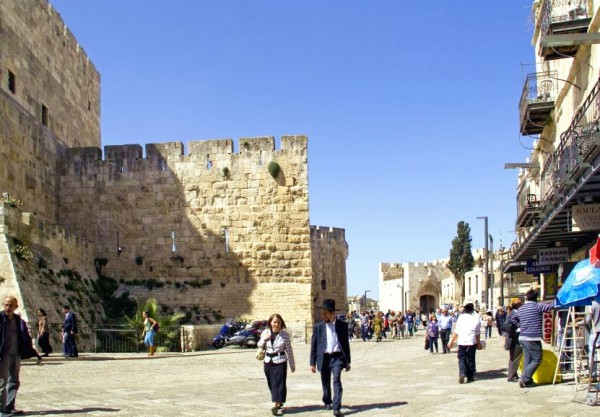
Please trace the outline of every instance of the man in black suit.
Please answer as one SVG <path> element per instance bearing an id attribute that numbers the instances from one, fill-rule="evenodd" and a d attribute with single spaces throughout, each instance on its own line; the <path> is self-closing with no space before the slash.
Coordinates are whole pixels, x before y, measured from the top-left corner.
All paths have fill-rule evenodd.
<path id="1" fill-rule="evenodd" d="M 322 399 L 327 410 L 333 409 L 333 416 L 342 416 L 341 409 L 342 392 L 341 373 L 343 369 L 350 372 L 351 366 L 350 346 L 348 335 L 348 327 L 346 322 L 336 319 L 335 310 L 335 300 L 326 299 L 323 303 L 321 316 L 323 320 L 314 326 L 311 345 L 310 360 L 310 368 L 313 373 L 318 369 L 321 374 L 321 378 L 323 393 Z M 331 387 L 331 377 L 332 373 L 334 393 L 332 402 Z"/>
<path id="2" fill-rule="evenodd" d="M 64 354 L 65 357 L 78 357 L 78 352 L 75 341 L 75 336 L 78 332 L 76 316 L 70 311 L 70 307 L 68 305 L 64 305 L 62 311 L 65 316 L 63 326 L 63 332 Z"/>

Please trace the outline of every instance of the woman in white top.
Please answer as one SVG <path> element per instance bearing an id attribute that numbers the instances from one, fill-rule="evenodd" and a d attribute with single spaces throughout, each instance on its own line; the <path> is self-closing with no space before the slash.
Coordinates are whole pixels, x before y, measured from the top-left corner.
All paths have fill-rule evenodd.
<path id="1" fill-rule="evenodd" d="M 274 405 L 271 410 L 273 415 L 277 415 L 279 410 L 286 401 L 287 391 L 286 379 L 288 362 L 291 372 L 295 372 L 295 363 L 289 334 L 284 330 L 286 326 L 282 316 L 276 313 L 270 316 L 268 320 L 268 328 L 264 330 L 258 343 L 258 347 L 265 347 L 266 351 L 264 361 L 264 372 L 266 376 L 269 388 Z"/>
<path id="2" fill-rule="evenodd" d="M 464 311 L 458 317 L 451 339 L 447 346 L 450 350 L 456 341 L 458 345 L 458 353 L 457 353 L 459 369 L 459 383 L 469 382 L 473 382 L 476 369 L 475 355 L 477 349 L 481 349 L 480 337 L 481 321 L 479 314 L 474 312 L 474 306 L 471 302 L 464 306 Z"/>

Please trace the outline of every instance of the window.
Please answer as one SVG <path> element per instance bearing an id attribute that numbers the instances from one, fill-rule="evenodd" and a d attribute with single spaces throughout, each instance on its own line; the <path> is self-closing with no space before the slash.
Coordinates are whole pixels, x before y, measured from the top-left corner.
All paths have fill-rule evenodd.
<path id="1" fill-rule="evenodd" d="M 469 277 L 468 280 L 468 294 L 471 294 L 471 277 Z"/>
<path id="2" fill-rule="evenodd" d="M 41 110 L 41 121 L 44 126 L 48 126 L 48 108 L 43 104 L 42 103 Z"/>
<path id="3" fill-rule="evenodd" d="M 321 281 L 321 290 L 326 290 L 326 281 L 327 280 L 323 279 Z"/>
<path id="4" fill-rule="evenodd" d="M 9 70 L 8 73 L 8 87 L 10 91 L 14 94 L 16 94 L 16 77 L 14 73 Z"/>

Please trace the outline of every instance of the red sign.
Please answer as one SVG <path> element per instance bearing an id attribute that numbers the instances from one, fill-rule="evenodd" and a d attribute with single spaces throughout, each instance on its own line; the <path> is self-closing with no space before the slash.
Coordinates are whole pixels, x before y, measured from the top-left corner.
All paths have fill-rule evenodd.
<path id="1" fill-rule="evenodd" d="M 600 237 L 598 237 L 597 242 L 589 251 L 590 258 L 590 262 L 593 266 L 597 268 L 600 267 Z"/>
<path id="2" fill-rule="evenodd" d="M 544 312 L 542 318 L 542 319 L 543 340 L 548 343 L 551 343 L 553 327 L 553 317 L 552 312 Z"/>

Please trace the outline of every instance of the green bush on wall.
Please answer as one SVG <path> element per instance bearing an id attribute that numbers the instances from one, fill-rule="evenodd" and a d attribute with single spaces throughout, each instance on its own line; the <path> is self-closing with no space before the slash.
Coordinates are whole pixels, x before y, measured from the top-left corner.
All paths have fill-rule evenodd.
<path id="1" fill-rule="evenodd" d="M 281 170 L 281 169 L 280 165 L 276 162 L 275 161 L 271 161 L 268 165 L 268 170 L 269 172 L 273 178 L 277 178 Z"/>

